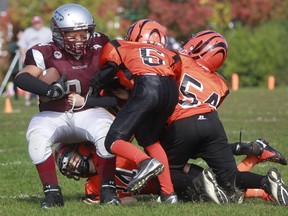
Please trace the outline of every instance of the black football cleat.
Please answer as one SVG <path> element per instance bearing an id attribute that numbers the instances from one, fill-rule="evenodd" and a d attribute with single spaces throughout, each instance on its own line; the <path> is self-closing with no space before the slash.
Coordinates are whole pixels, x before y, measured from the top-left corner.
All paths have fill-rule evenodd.
<path id="1" fill-rule="evenodd" d="M 51 184 L 45 184 L 43 187 L 44 192 L 45 196 L 45 198 L 43 202 L 41 204 L 41 208 L 47 209 L 55 207 L 59 207 L 64 206 L 64 203 L 62 195 L 61 189 L 59 186 Z"/>
<path id="2" fill-rule="evenodd" d="M 121 203 L 120 199 L 118 197 L 116 190 L 115 182 L 111 180 L 107 181 L 106 181 L 101 184 L 100 197 L 100 204 L 105 204 L 120 205 Z"/>
<path id="3" fill-rule="evenodd" d="M 287 165 L 287 160 L 282 156 L 280 152 L 271 147 L 267 141 L 259 138 L 254 142 L 260 146 L 261 152 L 257 157 L 260 161 L 268 161 L 281 164 L 283 165 Z"/>

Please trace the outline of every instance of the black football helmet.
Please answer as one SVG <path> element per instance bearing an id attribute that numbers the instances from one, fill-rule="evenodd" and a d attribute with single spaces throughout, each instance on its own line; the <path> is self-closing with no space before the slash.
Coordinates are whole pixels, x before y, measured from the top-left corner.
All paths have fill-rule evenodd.
<path id="1" fill-rule="evenodd" d="M 55 150 L 55 160 L 58 167 L 61 173 L 65 176 L 69 178 L 73 178 L 75 180 L 79 180 L 81 176 L 83 178 L 89 177 L 89 167 L 88 158 L 84 157 L 78 150 L 78 148 L 79 144 L 66 144 L 60 143 Z"/>

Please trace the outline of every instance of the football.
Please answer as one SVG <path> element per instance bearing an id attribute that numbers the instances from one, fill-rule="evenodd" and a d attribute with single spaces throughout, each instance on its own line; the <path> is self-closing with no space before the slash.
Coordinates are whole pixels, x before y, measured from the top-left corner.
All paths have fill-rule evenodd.
<path id="1" fill-rule="evenodd" d="M 60 80 L 60 75 L 57 69 L 53 67 L 52 67 L 50 68 L 49 68 L 45 70 L 40 74 L 39 79 L 44 82 L 48 84 L 52 84 L 51 83 L 58 80 L 59 78 Z"/>
<path id="2" fill-rule="evenodd" d="M 42 81 L 48 84 L 52 84 L 51 83 L 58 80 L 59 78 L 60 80 L 60 75 L 57 69 L 53 67 L 49 68 L 43 71 L 38 78 Z M 50 98 L 41 96 L 39 98 L 41 102 L 47 102 L 51 100 Z"/>
<path id="3" fill-rule="evenodd" d="M 125 205 L 126 204 L 130 204 L 138 202 L 137 201 L 137 199 L 132 196 L 130 196 L 126 197 L 120 198 L 121 202 L 121 204 Z"/>

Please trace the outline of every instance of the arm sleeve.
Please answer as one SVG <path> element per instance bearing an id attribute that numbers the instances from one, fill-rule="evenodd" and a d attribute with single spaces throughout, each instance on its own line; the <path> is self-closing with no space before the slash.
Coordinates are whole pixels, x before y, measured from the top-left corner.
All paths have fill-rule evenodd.
<path id="1" fill-rule="evenodd" d="M 103 89 L 107 83 L 112 82 L 117 73 L 119 68 L 117 64 L 114 62 L 107 62 L 101 69 L 97 71 L 97 72 L 94 76 L 92 81 L 91 86 L 96 89 Z"/>
<path id="2" fill-rule="evenodd" d="M 33 76 L 27 72 L 25 72 L 20 74 L 15 77 L 14 81 L 16 85 L 17 86 L 22 89 L 38 95 L 41 96 L 46 96 L 49 90 L 51 90 L 50 85 L 44 82 Z"/>
<path id="3" fill-rule="evenodd" d="M 117 105 L 117 98 L 115 97 L 109 96 L 105 96 L 97 97 L 89 96 L 85 105 L 86 108 L 91 108 L 97 106 L 106 108 L 109 107 L 113 107 Z"/>

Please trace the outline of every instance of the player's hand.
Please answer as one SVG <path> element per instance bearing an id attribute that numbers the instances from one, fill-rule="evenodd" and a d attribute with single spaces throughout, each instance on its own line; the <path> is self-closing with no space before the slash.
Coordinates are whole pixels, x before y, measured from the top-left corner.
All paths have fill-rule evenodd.
<path id="1" fill-rule="evenodd" d="M 101 89 L 101 85 L 98 80 L 96 76 L 97 75 L 95 75 L 92 80 L 90 86 L 90 87 L 92 90 L 91 95 L 94 96 L 98 96 L 101 94 L 99 94 Z"/>
<path id="2" fill-rule="evenodd" d="M 85 101 L 84 97 L 83 97 L 80 95 L 76 93 L 72 93 L 68 95 L 68 103 L 72 106 L 79 107 L 83 106 Z"/>
<path id="3" fill-rule="evenodd" d="M 67 75 L 65 74 L 61 76 L 60 79 L 54 82 L 50 85 L 49 86 L 46 96 L 52 99 L 53 100 L 62 98 L 65 94 L 66 90 L 67 92 L 67 87 L 65 83 L 67 79 Z"/>

